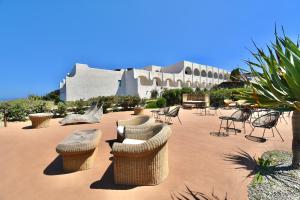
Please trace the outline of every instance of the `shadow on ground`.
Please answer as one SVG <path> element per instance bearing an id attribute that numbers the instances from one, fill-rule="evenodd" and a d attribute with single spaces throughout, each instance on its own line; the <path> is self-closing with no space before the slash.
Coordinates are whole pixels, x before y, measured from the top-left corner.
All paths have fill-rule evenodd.
<path id="1" fill-rule="evenodd" d="M 32 125 L 28 125 L 30 126 L 26 126 L 21 129 L 33 129 Z"/>
<path id="2" fill-rule="evenodd" d="M 110 165 L 107 169 L 103 175 L 100 180 L 96 181 L 90 185 L 90 188 L 93 189 L 102 189 L 119 190 L 127 190 L 132 189 L 138 186 L 122 185 L 118 185 L 114 183 L 113 165 L 114 164 L 110 164 Z"/>
<path id="3" fill-rule="evenodd" d="M 239 149 L 236 154 L 226 154 L 224 155 L 225 159 L 223 160 L 231 162 L 236 165 L 240 165 L 234 169 L 244 169 L 248 171 L 249 171 L 249 173 L 246 177 L 246 178 L 254 176 L 259 174 L 261 176 L 269 180 L 273 179 L 284 184 L 288 186 L 289 184 L 287 183 L 291 183 L 295 184 L 296 180 L 294 175 L 289 173 L 289 172 L 293 170 L 293 166 L 287 166 L 281 165 L 284 163 L 272 163 L 271 165 L 267 166 L 261 166 L 254 156 L 253 157 L 248 153 L 243 150 Z"/>
<path id="4" fill-rule="evenodd" d="M 61 156 L 57 156 L 46 168 L 44 171 L 44 174 L 47 175 L 51 176 L 56 175 L 61 175 L 71 173 L 69 172 L 64 172 L 63 167 L 63 161 Z"/>

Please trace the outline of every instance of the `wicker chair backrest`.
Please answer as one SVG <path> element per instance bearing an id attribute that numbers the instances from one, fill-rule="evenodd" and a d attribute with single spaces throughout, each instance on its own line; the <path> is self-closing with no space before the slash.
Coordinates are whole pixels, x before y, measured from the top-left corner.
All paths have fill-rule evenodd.
<path id="1" fill-rule="evenodd" d="M 165 107 L 160 109 L 160 113 L 165 114 L 167 114 L 169 112 L 170 108 L 171 107 Z"/>
<path id="2" fill-rule="evenodd" d="M 276 111 L 272 111 L 268 113 L 259 117 L 252 122 L 252 125 L 256 127 L 271 128 L 277 125 L 278 120 L 280 116 L 280 112 Z"/>
<path id="3" fill-rule="evenodd" d="M 179 113 L 180 107 L 181 106 L 178 106 L 176 107 L 167 113 L 167 116 L 173 117 L 177 117 Z"/>
<path id="4" fill-rule="evenodd" d="M 248 108 L 243 108 L 245 109 L 241 109 L 235 112 L 230 116 L 236 119 L 235 120 L 240 122 L 244 122 L 249 119 L 249 118 L 251 115 L 251 110 Z"/>

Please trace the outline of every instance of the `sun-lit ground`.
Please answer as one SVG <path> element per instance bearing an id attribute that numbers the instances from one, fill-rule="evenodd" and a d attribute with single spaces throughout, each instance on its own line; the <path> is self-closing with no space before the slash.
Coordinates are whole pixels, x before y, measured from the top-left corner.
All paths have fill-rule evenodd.
<path id="1" fill-rule="evenodd" d="M 242 132 L 236 135 L 232 134 L 228 137 L 221 137 L 211 136 L 209 132 L 218 130 L 220 122 L 217 116 L 200 116 L 196 110 L 180 110 L 181 125 L 176 118 L 171 126 L 173 133 L 169 141 L 169 157 L 170 173 L 168 177 L 162 184 L 155 186 L 121 187 L 113 184 L 113 175 L 110 147 L 107 140 L 116 139 L 116 132 L 115 121 L 119 119 L 129 119 L 132 112 L 121 112 L 105 114 L 101 123 L 65 126 L 60 126 L 57 119 L 52 120 L 49 128 L 39 129 L 30 129 L 30 121 L 14 123 L 9 123 L 7 128 L 0 128 L 0 199 L 28 199 L 32 200 L 37 199 L 90 199 L 170 199 L 170 194 L 185 191 L 185 184 L 194 190 L 210 194 L 214 187 L 215 194 L 223 198 L 227 192 L 229 199 L 247 199 L 247 189 L 250 179 L 245 177 L 250 173 L 247 169 L 236 169 L 242 167 L 225 160 L 226 155 L 235 155 L 242 150 L 253 156 L 260 156 L 264 151 L 277 149 L 290 151 L 292 135 L 290 120 L 287 116 L 287 123 L 283 120 L 277 125 L 286 142 L 282 142 L 277 134 L 273 139 L 271 131 L 265 132 L 268 139 L 267 143 L 257 143 L 247 140 Z M 103 133 L 100 143 L 99 154 L 96 159 L 94 169 L 67 174 L 62 173 L 60 167 L 61 162 L 55 150 L 56 145 L 70 133 L 78 129 L 100 128 Z M 222 115 L 230 114 L 234 111 L 222 110 Z M 261 136 L 262 130 L 257 129 L 254 134 Z M 247 132 L 250 133 L 250 126 L 246 125 Z M 238 124 L 239 129 L 242 124 Z"/>

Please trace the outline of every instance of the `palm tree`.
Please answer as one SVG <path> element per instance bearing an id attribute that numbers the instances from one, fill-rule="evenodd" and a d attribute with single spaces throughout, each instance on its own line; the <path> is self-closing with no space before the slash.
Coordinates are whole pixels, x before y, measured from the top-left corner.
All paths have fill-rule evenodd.
<path id="1" fill-rule="evenodd" d="M 258 104 L 264 104 L 271 105 L 269 104 L 284 106 L 294 109 L 292 120 L 293 139 L 292 144 L 293 157 L 292 166 L 300 170 L 300 55 L 299 42 L 295 43 L 288 37 L 284 33 L 282 37 L 275 32 L 275 43 L 271 43 L 271 45 L 267 47 L 267 54 L 263 49 L 259 48 L 255 45 L 256 51 L 251 53 L 256 61 L 246 61 L 251 70 L 252 74 L 254 78 L 251 84 L 253 88 L 253 92 L 252 95 Z"/>

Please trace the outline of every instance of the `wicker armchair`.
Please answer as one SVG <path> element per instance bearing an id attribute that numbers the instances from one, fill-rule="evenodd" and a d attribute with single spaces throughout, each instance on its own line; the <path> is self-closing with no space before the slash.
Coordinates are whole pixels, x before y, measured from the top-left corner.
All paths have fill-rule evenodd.
<path id="1" fill-rule="evenodd" d="M 126 133 L 126 137 L 133 139 L 144 140 L 142 143 L 136 144 L 114 143 L 111 153 L 112 153 L 114 157 L 113 161 L 114 169 L 114 180 L 116 184 L 135 185 L 156 185 L 164 181 L 164 180 L 168 175 L 169 171 L 168 160 L 168 148 L 167 143 L 169 138 L 171 134 L 171 130 L 169 126 L 165 124 L 157 124 L 150 127 L 139 129 L 132 129 Z"/>
<path id="2" fill-rule="evenodd" d="M 283 143 L 284 141 L 284 140 L 280 133 L 276 127 L 276 126 L 278 122 L 279 116 L 280 118 L 281 113 L 277 111 L 271 111 L 266 114 L 259 117 L 252 122 L 252 126 L 254 127 L 249 135 L 250 137 L 257 126 L 259 128 L 264 128 L 263 134 L 262 138 L 264 138 L 265 130 L 267 129 L 271 129 L 274 138 L 274 133 L 273 129 L 274 127 L 280 137 Z"/>
<path id="3" fill-rule="evenodd" d="M 140 115 L 142 116 L 135 117 L 128 120 L 119 120 L 116 122 L 117 128 L 117 140 L 120 142 L 122 142 L 124 138 L 124 134 L 127 128 L 142 128 L 147 127 L 154 124 L 155 123 L 155 119 L 149 116 L 145 115 Z"/>

